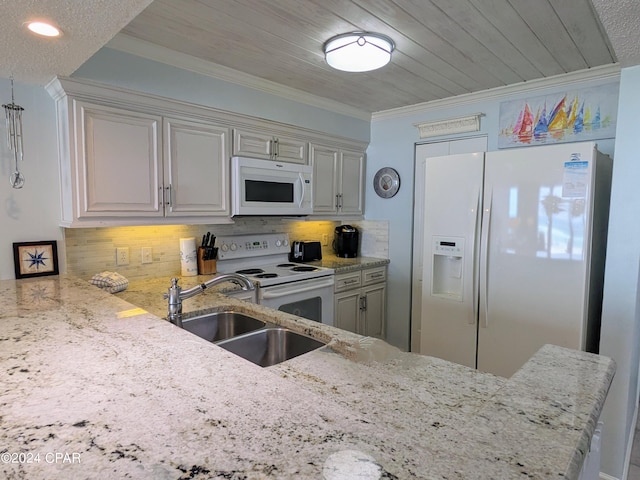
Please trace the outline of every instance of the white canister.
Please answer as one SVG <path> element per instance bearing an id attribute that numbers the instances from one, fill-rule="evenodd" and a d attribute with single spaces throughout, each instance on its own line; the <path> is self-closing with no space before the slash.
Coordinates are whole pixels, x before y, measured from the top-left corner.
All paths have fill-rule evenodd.
<path id="1" fill-rule="evenodd" d="M 181 276 L 195 276 L 198 274 L 196 245 L 195 237 L 191 237 L 187 238 L 180 238 L 180 248 L 181 270 Z"/>

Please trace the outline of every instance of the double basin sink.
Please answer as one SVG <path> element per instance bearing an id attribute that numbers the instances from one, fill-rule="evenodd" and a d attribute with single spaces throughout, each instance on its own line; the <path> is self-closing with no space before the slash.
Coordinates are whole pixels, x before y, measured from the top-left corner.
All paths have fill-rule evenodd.
<path id="1" fill-rule="evenodd" d="M 227 311 L 200 315 L 182 321 L 182 328 L 235 354 L 262 367 L 272 366 L 324 346 L 324 343 L 286 328 L 265 322 L 257 318 L 238 312 Z"/>

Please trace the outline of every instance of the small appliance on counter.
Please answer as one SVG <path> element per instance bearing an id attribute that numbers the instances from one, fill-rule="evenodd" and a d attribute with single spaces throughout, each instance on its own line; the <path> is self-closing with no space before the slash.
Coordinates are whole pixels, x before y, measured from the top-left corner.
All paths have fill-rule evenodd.
<path id="1" fill-rule="evenodd" d="M 358 229 L 350 225 L 342 225 L 337 227 L 336 227 L 334 232 L 333 249 L 338 257 L 349 258 L 357 257 L 358 253 L 359 235 Z"/>
<path id="2" fill-rule="evenodd" d="M 310 262 L 322 259 L 321 244 L 319 241 L 293 241 L 291 245 L 291 251 L 289 255 L 289 260 L 292 262 Z"/>

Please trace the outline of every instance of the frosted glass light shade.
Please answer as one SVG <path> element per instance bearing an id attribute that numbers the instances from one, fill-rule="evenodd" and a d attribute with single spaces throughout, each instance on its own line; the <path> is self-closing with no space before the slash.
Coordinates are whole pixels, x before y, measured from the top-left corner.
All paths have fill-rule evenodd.
<path id="1" fill-rule="evenodd" d="M 362 72 L 374 70 L 380 68 L 390 62 L 391 54 L 395 47 L 394 42 L 388 37 L 381 34 L 366 32 L 353 32 L 339 35 L 328 40 L 324 45 L 325 59 L 330 66 L 336 69 L 349 72 Z"/>

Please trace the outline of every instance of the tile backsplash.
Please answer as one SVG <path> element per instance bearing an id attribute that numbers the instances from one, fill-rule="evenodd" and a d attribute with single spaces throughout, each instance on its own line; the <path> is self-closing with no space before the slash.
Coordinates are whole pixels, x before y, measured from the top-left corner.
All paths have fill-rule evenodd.
<path id="1" fill-rule="evenodd" d="M 65 229 L 65 242 L 67 265 L 67 272 L 88 280 L 96 273 L 104 271 L 116 271 L 128 278 L 137 280 L 180 274 L 179 239 L 183 237 L 195 237 L 198 246 L 205 232 L 210 231 L 217 236 L 244 234 L 287 232 L 291 240 L 321 240 L 323 234 L 327 235 L 328 245 L 323 247 L 323 256 L 334 253 L 331 246 L 334 228 L 341 222 L 327 221 L 301 221 L 266 218 L 248 217 L 236 220 L 235 224 L 211 225 L 190 225 Z M 361 244 L 360 255 L 381 258 L 388 258 L 388 221 L 359 221 L 350 223 L 361 231 Z M 129 247 L 130 265 L 116 266 L 116 251 L 117 247 Z M 152 251 L 152 263 L 142 264 L 142 247 L 150 247 Z"/>

